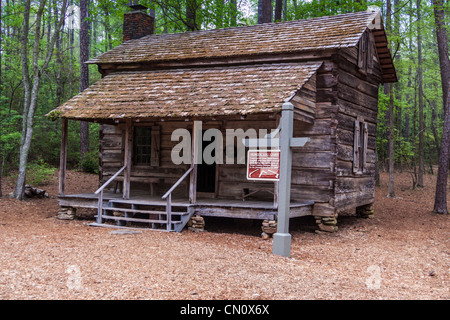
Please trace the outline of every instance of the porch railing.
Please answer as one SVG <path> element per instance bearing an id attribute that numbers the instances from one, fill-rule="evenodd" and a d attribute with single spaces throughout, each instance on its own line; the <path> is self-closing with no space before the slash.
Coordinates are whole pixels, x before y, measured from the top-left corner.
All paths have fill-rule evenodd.
<path id="1" fill-rule="evenodd" d="M 102 223 L 103 203 L 103 192 L 106 187 L 114 180 L 125 170 L 127 166 L 125 165 L 118 171 L 107 181 L 97 190 L 95 192 L 96 196 L 97 194 L 99 195 L 98 202 L 98 206 L 97 223 L 101 224 Z"/>
<path id="2" fill-rule="evenodd" d="M 163 200 L 167 200 L 166 208 L 167 222 L 167 230 L 170 230 L 171 222 L 171 215 L 172 211 L 171 207 L 172 193 L 186 177 L 190 174 L 194 167 L 190 167 L 180 179 L 165 193 L 162 197 Z"/>

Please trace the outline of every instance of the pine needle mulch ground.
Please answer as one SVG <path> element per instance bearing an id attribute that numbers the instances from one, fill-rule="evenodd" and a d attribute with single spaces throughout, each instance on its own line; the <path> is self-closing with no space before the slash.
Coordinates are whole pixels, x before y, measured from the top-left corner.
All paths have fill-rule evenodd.
<path id="1" fill-rule="evenodd" d="M 21 202 L 7 197 L 0 198 L 0 299 L 243 299 L 426 299 L 450 299 L 450 217 L 432 214 L 435 176 L 425 175 L 425 189 L 410 190 L 411 181 L 407 174 L 397 174 L 396 179 L 396 198 L 387 198 L 387 175 L 382 173 L 382 186 L 376 189 L 375 219 L 360 219 L 351 213 L 339 217 L 339 232 L 327 235 L 315 233 L 315 223 L 312 217 L 297 218 L 291 221 L 292 245 L 291 259 L 272 255 L 272 240 L 261 240 L 261 223 L 244 220 L 206 218 L 206 231 L 201 233 L 184 230 L 181 234 L 145 230 L 130 234 L 114 234 L 111 229 L 88 227 L 89 219 L 66 221 L 55 219 L 58 212 L 57 199 L 57 182 L 44 187 L 50 195 L 50 199 L 35 199 Z M 67 178 L 67 193 L 92 191 L 97 185 L 97 177 L 70 171 Z M 12 184 L 5 183 L 3 194 L 12 193 Z"/>

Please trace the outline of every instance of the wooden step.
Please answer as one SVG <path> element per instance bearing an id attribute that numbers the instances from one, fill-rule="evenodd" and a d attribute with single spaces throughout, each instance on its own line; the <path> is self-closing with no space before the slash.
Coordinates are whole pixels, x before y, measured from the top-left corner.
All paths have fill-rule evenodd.
<path id="1" fill-rule="evenodd" d="M 146 206 L 158 206 L 165 207 L 167 203 L 168 202 L 164 200 L 154 201 L 150 202 L 146 200 L 132 200 L 134 199 L 129 200 L 121 199 L 112 199 L 108 201 L 111 203 L 130 204 Z M 194 205 L 185 202 L 185 203 L 172 202 L 171 205 L 173 207 L 189 207 Z"/>
<path id="2" fill-rule="evenodd" d="M 164 211 L 147 210 L 137 209 L 119 208 L 117 207 L 104 207 L 102 208 L 106 211 L 112 211 L 127 212 L 136 213 L 155 214 L 162 214 L 166 215 L 167 213 L 168 212 Z M 171 214 L 174 215 L 186 215 L 189 213 L 185 212 L 176 212 L 172 211 Z"/>
<path id="3" fill-rule="evenodd" d="M 89 226 L 98 227 L 103 227 L 115 229 L 119 229 L 138 230 L 140 231 L 145 230 L 163 232 L 173 232 L 174 230 L 159 229 L 145 228 L 136 228 L 125 226 L 121 226 L 103 223 L 99 223 L 93 222 L 95 223 L 90 223 Z"/>
<path id="4" fill-rule="evenodd" d="M 167 224 L 167 220 L 154 220 L 150 219 L 134 218 L 124 217 L 112 216 L 108 216 L 102 215 L 102 219 L 106 219 L 120 221 L 138 222 L 145 223 L 152 223 Z M 169 223 L 174 224 L 178 224 L 182 222 L 183 221 L 172 221 Z M 97 217 L 97 216 L 98 215 L 94 216 Z"/>

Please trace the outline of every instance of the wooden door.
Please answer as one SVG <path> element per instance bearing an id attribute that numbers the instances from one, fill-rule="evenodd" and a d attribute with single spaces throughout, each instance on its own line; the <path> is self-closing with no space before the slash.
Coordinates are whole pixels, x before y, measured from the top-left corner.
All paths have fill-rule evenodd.
<path id="1" fill-rule="evenodd" d="M 215 193 L 216 185 L 216 163 L 206 164 L 203 159 L 202 163 L 197 165 L 197 192 Z M 203 154 L 205 147 L 210 143 L 202 143 L 202 154 Z M 204 131 L 203 129 L 202 136 L 203 136 Z M 212 155 L 215 156 L 215 154 Z"/>

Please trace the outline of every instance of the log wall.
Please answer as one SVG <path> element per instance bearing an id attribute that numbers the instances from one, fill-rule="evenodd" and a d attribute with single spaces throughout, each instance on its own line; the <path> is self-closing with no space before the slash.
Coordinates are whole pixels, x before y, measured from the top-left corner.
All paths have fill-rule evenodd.
<path id="1" fill-rule="evenodd" d="M 374 202 L 375 181 L 376 137 L 378 102 L 378 88 L 381 81 L 381 70 L 374 50 L 367 50 L 373 55 L 368 59 L 372 59 L 371 68 L 362 73 L 358 66 L 358 48 L 343 49 L 337 57 L 338 77 L 338 88 L 337 103 L 339 107 L 337 117 L 336 142 L 337 140 L 335 195 L 334 205 L 338 211 L 352 210 L 356 207 Z M 366 163 L 362 172 L 355 173 L 353 169 L 355 120 L 367 123 L 368 133 Z M 373 38 L 369 35 L 369 45 L 374 46 Z"/>
<path id="2" fill-rule="evenodd" d="M 373 67 L 362 73 L 358 67 L 358 48 L 341 50 L 329 58 L 323 58 L 323 63 L 317 73 L 291 101 L 295 105 L 294 137 L 310 137 L 310 141 L 305 147 L 293 149 L 292 185 L 291 194 L 292 201 L 315 201 L 313 215 L 318 217 L 333 216 L 338 212 L 374 202 L 374 184 L 378 91 L 378 86 L 381 81 L 381 70 L 373 49 L 368 51 L 373 53 Z M 160 159 L 158 166 L 133 166 L 131 172 L 132 190 L 138 188 L 149 188 L 151 181 L 156 185 L 155 193 L 161 195 L 167 191 L 189 167 L 189 165 L 174 165 L 171 160 L 171 150 L 179 141 L 171 141 L 171 133 L 178 128 L 192 130 L 193 118 L 188 121 L 177 121 L 141 122 L 135 125 L 158 125 L 160 129 Z M 275 182 L 250 181 L 246 179 L 246 164 L 218 164 L 216 168 L 216 190 L 212 197 L 236 199 L 242 199 L 244 189 L 250 193 L 259 190 L 252 197 L 256 199 L 273 199 L 275 191 Z M 124 125 L 102 125 L 100 147 L 100 179 L 102 183 L 110 177 L 123 165 Z M 224 155 L 227 149 L 225 138 L 226 129 L 265 129 L 269 131 L 277 127 L 278 116 L 265 114 L 242 118 L 217 118 L 202 121 L 203 129 L 216 128 L 222 131 L 224 139 Z M 362 173 L 354 173 L 353 169 L 355 120 L 360 120 L 368 124 L 368 134 L 366 164 Z M 177 190 L 176 195 L 188 197 L 188 178 Z"/>

